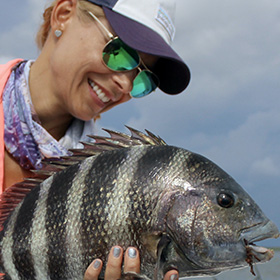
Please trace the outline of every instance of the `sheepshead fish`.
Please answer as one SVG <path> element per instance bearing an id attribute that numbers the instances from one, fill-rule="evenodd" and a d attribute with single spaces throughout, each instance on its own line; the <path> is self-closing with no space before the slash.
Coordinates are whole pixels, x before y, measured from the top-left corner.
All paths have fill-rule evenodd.
<path id="1" fill-rule="evenodd" d="M 140 249 L 141 261 L 141 275 L 126 274 L 124 278 L 134 277 L 143 278 L 162 279 L 165 272 L 172 268 L 178 269 L 181 277 L 205 275 L 213 275 L 226 270 L 250 266 L 253 272 L 253 263 L 267 261 L 273 257 L 273 251 L 253 244 L 267 238 L 276 238 L 280 235 L 278 230 L 240 185 L 230 176 L 207 158 L 184 149 L 168 145 L 160 138 L 148 131 L 144 133 L 130 128 L 131 135 L 108 130 L 110 137 L 93 136 L 95 143 L 84 143 L 84 150 L 73 150 L 73 156 L 57 161 L 49 161 L 43 170 L 38 172 L 35 177 L 12 187 L 2 195 L 2 230 L 0 234 L 0 268 L 6 278 L 14 280 L 21 279 L 61 279 L 83 279 L 84 272 L 94 258 L 102 258 L 105 263 L 110 248 L 117 244 L 124 247 L 135 246 Z M 7 219 L 8 213 L 15 207 Z"/>

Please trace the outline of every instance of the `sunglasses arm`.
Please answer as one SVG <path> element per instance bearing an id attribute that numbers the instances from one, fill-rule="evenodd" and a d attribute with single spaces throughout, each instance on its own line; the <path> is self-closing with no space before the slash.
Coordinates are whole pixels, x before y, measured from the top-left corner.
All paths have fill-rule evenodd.
<path id="1" fill-rule="evenodd" d="M 95 16 L 92 12 L 88 11 L 87 11 L 90 16 L 99 23 L 103 30 L 106 32 L 110 39 L 113 39 L 114 37 L 114 36 L 104 25 L 98 18 L 98 17 Z"/>

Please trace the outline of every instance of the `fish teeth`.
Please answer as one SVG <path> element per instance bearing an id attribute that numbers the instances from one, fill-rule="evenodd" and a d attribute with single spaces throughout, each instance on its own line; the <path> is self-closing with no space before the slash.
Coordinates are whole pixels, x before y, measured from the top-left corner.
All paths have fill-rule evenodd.
<path id="1" fill-rule="evenodd" d="M 99 99 L 104 103 L 106 103 L 110 101 L 110 98 L 107 97 L 104 92 L 100 89 L 98 85 L 95 84 L 92 80 L 88 80 L 89 83 L 92 88 L 96 93 Z"/>

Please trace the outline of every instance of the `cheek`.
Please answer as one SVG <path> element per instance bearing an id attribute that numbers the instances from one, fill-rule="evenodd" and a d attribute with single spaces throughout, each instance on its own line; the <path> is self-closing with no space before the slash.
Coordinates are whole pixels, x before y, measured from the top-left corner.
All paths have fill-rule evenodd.
<path id="1" fill-rule="evenodd" d="M 88 79 L 89 76 L 102 75 L 108 71 L 103 63 L 98 51 L 89 51 L 89 46 L 73 45 L 65 51 L 65 46 L 61 43 L 53 53 L 50 59 L 50 66 L 52 86 L 53 90 L 64 103 L 70 105 L 75 99 L 78 104 L 82 102 L 88 102 L 86 98 L 90 98 L 89 92 Z M 75 104 L 71 105 L 75 107 Z"/>
<path id="2" fill-rule="evenodd" d="M 54 72 L 57 76 L 62 72 L 65 77 L 68 73 L 74 75 L 78 71 L 89 66 L 94 67 L 93 69 L 97 71 L 103 66 L 102 57 L 102 52 L 104 44 L 95 38 L 91 37 L 87 29 L 82 29 L 78 32 L 74 32 L 70 34 L 67 32 L 57 41 L 56 45 L 51 57 L 51 64 L 56 67 L 54 68 Z"/>
<path id="3" fill-rule="evenodd" d="M 175 238 L 177 242 L 181 246 L 187 251 L 193 250 L 194 241 L 199 230 L 197 227 L 200 226 L 197 222 L 198 209 L 200 204 L 200 197 L 194 197 L 188 196 L 190 197 L 183 197 L 175 202 L 172 208 L 168 213 L 167 222 L 168 227 L 172 232 L 172 234 Z"/>

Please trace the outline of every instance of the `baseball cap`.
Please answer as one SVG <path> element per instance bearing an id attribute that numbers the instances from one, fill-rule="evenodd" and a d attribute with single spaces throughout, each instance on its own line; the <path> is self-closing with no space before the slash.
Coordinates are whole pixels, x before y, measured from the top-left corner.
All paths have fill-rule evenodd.
<path id="1" fill-rule="evenodd" d="M 173 23 L 175 12 L 175 0 L 86 0 L 102 7 L 107 19 L 114 31 L 121 39 L 124 42 L 132 48 L 145 53 L 160 57 L 155 66 L 151 70 L 156 74 L 159 79 L 159 88 L 164 92 L 170 94 L 177 94 L 181 92 L 188 86 L 190 79 L 190 71 L 188 67 L 179 55 L 172 49 L 170 45 L 174 38 L 175 32 L 175 28 Z"/>

